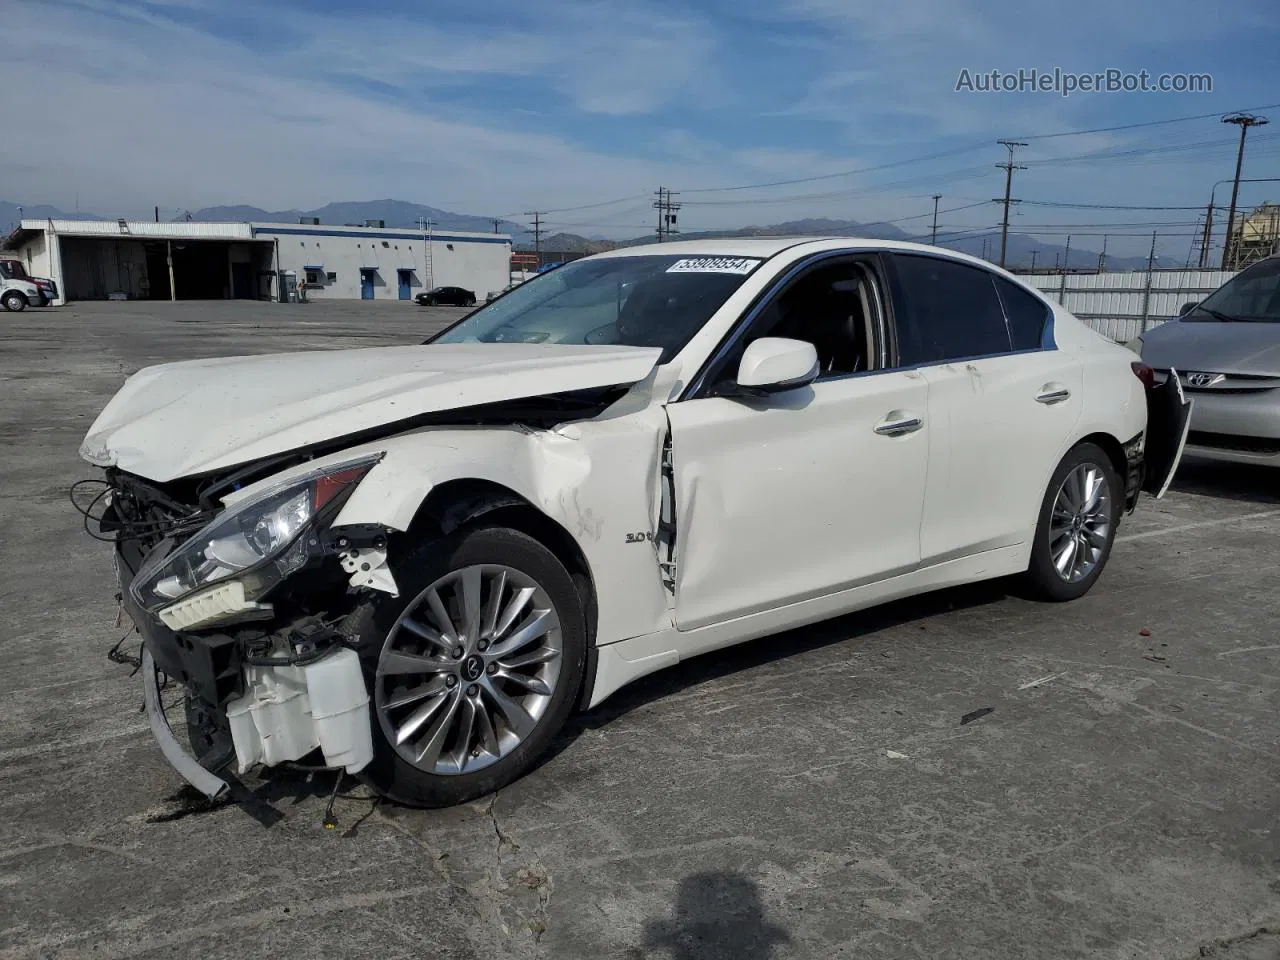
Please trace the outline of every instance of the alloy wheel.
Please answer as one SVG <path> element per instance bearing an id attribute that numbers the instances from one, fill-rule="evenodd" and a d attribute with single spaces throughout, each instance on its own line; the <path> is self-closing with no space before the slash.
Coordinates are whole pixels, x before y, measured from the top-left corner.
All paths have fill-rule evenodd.
<path id="1" fill-rule="evenodd" d="M 1105 471 L 1094 463 L 1081 463 L 1068 473 L 1055 497 L 1050 523 L 1049 542 L 1053 565 L 1059 576 L 1068 583 L 1076 583 L 1089 576 L 1101 560 L 1110 540 L 1113 520 L 1110 486 Z"/>
<path id="2" fill-rule="evenodd" d="M 422 771 L 438 775 L 467 774 L 488 766 L 510 753 L 530 735 L 548 709 L 560 675 L 563 647 L 560 619 L 545 589 L 525 573 L 503 565 L 482 564 L 463 567 L 436 580 L 411 602 L 388 633 L 376 667 L 375 708 L 384 736 L 402 758 Z"/>

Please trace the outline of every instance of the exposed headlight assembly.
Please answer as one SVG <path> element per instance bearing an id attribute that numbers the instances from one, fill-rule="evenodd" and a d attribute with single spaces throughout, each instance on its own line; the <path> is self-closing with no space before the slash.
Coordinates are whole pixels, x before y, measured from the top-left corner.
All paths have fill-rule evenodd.
<path id="1" fill-rule="evenodd" d="M 183 604 L 201 606 L 200 620 L 219 619 L 233 611 L 222 607 L 256 608 L 256 601 L 284 579 L 303 567 L 314 552 L 307 533 L 320 522 L 330 519 L 352 488 L 383 455 L 379 454 L 333 465 L 282 482 L 228 509 L 177 548 L 144 564 L 129 588 L 138 605 L 152 611 L 201 591 L 200 595 Z M 216 592 L 205 589 L 221 584 L 228 589 Z"/>

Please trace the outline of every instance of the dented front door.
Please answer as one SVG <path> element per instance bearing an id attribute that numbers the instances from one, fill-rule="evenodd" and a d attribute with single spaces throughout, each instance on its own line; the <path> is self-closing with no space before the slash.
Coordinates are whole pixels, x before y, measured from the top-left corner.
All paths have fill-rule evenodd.
<path id="1" fill-rule="evenodd" d="M 915 371 L 886 371 L 834 378 L 758 401 L 708 397 L 677 402 L 667 408 L 671 429 L 677 527 L 675 609 L 678 628 L 690 629 L 805 600 L 915 569 L 919 560 L 919 532 L 931 430 L 926 414 L 928 387 Z"/>

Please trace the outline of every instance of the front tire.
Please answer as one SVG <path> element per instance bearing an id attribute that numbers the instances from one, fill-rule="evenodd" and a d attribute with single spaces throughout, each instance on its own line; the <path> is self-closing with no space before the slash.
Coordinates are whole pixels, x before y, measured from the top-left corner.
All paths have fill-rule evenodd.
<path id="1" fill-rule="evenodd" d="M 528 771 L 548 748 L 573 709 L 585 673 L 587 636 L 583 605 L 570 574 L 547 547 L 522 532 L 503 527 L 484 526 L 465 529 L 411 551 L 394 569 L 401 596 L 382 598 L 356 620 L 370 693 L 375 758 L 361 774 L 376 790 L 394 802 L 416 807 L 438 807 L 461 803 L 495 791 Z"/>
<path id="2" fill-rule="evenodd" d="M 1043 499 L 1026 579 L 1033 592 L 1042 599 L 1061 602 L 1079 598 L 1089 591 L 1100 576 L 1110 556 L 1124 499 L 1123 486 L 1111 460 L 1104 450 L 1092 443 L 1082 443 L 1071 449 L 1055 471 Z"/>
<path id="3" fill-rule="evenodd" d="M 0 300 L 5 310 L 12 312 L 21 312 L 27 307 L 28 303 L 26 298 L 21 292 L 15 291 L 8 291 Z"/>

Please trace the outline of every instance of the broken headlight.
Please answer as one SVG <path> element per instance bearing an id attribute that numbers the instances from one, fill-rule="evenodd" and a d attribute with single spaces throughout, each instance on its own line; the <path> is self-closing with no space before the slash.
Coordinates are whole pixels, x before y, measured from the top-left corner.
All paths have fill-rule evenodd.
<path id="1" fill-rule="evenodd" d="M 307 531 L 315 525 L 317 518 L 328 518 L 354 486 L 380 458 L 381 454 L 331 466 L 281 483 L 231 507 L 174 550 L 145 563 L 129 587 L 134 599 L 143 607 L 152 611 L 200 589 L 234 579 L 243 584 L 243 599 L 253 601 L 264 595 L 269 589 L 304 566 L 312 554 Z"/>

